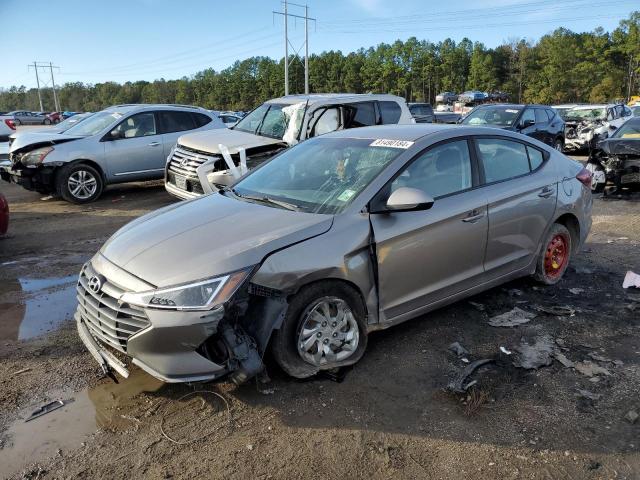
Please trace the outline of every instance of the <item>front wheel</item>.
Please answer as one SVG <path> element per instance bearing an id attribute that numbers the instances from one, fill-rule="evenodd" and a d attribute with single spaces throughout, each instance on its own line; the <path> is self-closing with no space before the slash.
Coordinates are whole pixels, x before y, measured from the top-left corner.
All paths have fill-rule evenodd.
<path id="1" fill-rule="evenodd" d="M 101 194 L 104 187 L 104 183 L 101 174 L 94 168 L 88 165 L 80 163 L 65 165 L 57 172 L 56 179 L 56 188 L 58 195 L 68 202 L 79 204 L 89 203 L 96 200 Z"/>
<path id="2" fill-rule="evenodd" d="M 571 235 L 567 228 L 563 225 L 556 223 L 555 222 L 545 237 L 540 255 L 537 261 L 536 271 L 533 277 L 538 281 L 546 285 L 553 285 L 559 282 L 567 269 L 572 252 L 572 240 Z"/>
<path id="3" fill-rule="evenodd" d="M 279 330 L 274 331 L 271 347 L 275 361 L 289 375 L 296 378 L 307 378 L 320 371 L 356 363 L 364 353 L 367 341 L 365 321 L 365 308 L 361 298 L 357 291 L 348 285 L 337 281 L 325 281 L 305 287 L 291 299 L 284 321 Z"/>

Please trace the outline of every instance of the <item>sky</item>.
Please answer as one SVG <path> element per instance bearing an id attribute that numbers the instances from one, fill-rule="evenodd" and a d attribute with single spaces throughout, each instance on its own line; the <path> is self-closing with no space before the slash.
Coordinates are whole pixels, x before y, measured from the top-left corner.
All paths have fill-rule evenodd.
<path id="1" fill-rule="evenodd" d="M 0 88 L 15 85 L 36 86 L 35 72 L 26 66 L 34 61 L 52 63 L 60 68 L 54 70 L 56 85 L 77 80 L 88 83 L 136 80 L 173 79 L 191 75 L 206 68 L 224 69 L 235 61 L 256 55 L 280 58 L 284 56 L 283 17 L 271 12 L 282 10 L 282 1 L 276 0 L 0 0 L 0 23 L 4 40 L 1 47 Z M 340 50 L 344 53 L 413 36 L 435 42 L 450 38 L 458 41 L 466 37 L 492 48 L 516 36 L 535 40 L 561 26 L 576 31 L 590 31 L 599 26 L 610 32 L 635 9 L 640 9 L 638 0 L 431 0 L 308 0 L 309 15 L 317 20 L 309 23 L 309 52 L 314 53 L 330 50 Z M 289 23 L 290 54 L 297 49 L 304 55 L 304 22 L 290 18 Z M 40 70 L 41 82 L 50 87 L 51 81 L 48 70 Z M 289 4 L 289 13 L 304 16 L 304 8 Z"/>

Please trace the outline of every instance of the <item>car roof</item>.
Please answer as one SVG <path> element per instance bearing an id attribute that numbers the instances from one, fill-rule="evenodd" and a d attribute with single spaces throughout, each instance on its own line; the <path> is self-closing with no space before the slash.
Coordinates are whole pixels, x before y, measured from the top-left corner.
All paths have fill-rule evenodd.
<path id="1" fill-rule="evenodd" d="M 107 112 L 128 113 L 134 111 L 139 111 L 159 108 L 171 110 L 184 110 L 186 109 L 203 112 L 209 112 L 201 107 L 187 105 L 169 104 L 122 104 L 108 107 L 103 110 Z"/>
<path id="2" fill-rule="evenodd" d="M 497 107 L 512 108 L 516 108 L 521 109 L 527 107 L 548 108 L 552 108 L 548 105 L 534 104 L 522 104 L 502 103 L 491 103 L 487 104 L 482 104 L 478 106 L 478 108 L 483 107 Z"/>
<path id="3" fill-rule="evenodd" d="M 619 105 L 620 104 L 586 104 L 588 105 L 583 104 L 575 107 L 573 108 L 576 110 L 585 110 L 599 108 L 604 108 L 611 107 Z"/>
<path id="4" fill-rule="evenodd" d="M 336 101 L 342 102 L 351 101 L 363 101 L 368 99 L 375 100 L 387 100 L 404 102 L 403 98 L 394 95 L 386 94 L 361 94 L 339 93 L 318 93 L 314 94 L 302 94 L 290 95 L 272 99 L 264 103 L 287 104 L 294 104 L 302 102 L 309 102 L 309 104 L 333 102 Z"/>

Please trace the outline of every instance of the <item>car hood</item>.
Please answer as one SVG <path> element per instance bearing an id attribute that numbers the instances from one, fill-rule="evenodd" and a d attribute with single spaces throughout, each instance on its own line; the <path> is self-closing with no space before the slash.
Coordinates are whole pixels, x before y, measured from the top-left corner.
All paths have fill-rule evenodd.
<path id="1" fill-rule="evenodd" d="M 165 287 L 212 277 L 258 264 L 270 253 L 326 232 L 332 226 L 333 216 L 296 212 L 257 204 L 226 197 L 218 193 L 173 205 L 139 218 L 116 232 L 103 246 L 100 253 L 113 263 L 141 279 L 158 287 Z"/>
<path id="2" fill-rule="evenodd" d="M 38 132 L 26 132 L 17 136 L 12 142 L 10 146 L 10 153 L 16 152 L 26 147 L 41 145 L 52 145 L 80 139 L 85 137 L 81 136 L 66 135 L 60 133 Z"/>
<path id="3" fill-rule="evenodd" d="M 640 138 L 610 138 L 599 142 L 598 147 L 602 149 L 607 155 L 629 155 L 640 156 Z"/>
<path id="4" fill-rule="evenodd" d="M 253 134 L 232 129 L 217 129 L 193 133 L 181 136 L 178 140 L 178 144 L 193 149 L 209 153 L 220 153 L 218 145 L 222 144 L 226 146 L 232 154 L 237 153 L 240 148 L 247 150 L 252 148 L 270 145 L 281 144 L 286 144 L 283 140 Z"/>

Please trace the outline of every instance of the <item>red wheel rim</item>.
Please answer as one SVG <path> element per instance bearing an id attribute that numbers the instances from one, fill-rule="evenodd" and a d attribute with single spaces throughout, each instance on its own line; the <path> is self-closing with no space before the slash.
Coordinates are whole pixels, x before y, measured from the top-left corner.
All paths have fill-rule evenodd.
<path id="1" fill-rule="evenodd" d="M 548 277 L 553 279 L 557 278 L 562 274 L 567 263 L 569 255 L 568 246 L 569 245 L 568 240 L 565 235 L 557 234 L 551 240 L 547 246 L 544 259 L 544 265 L 545 273 Z"/>

